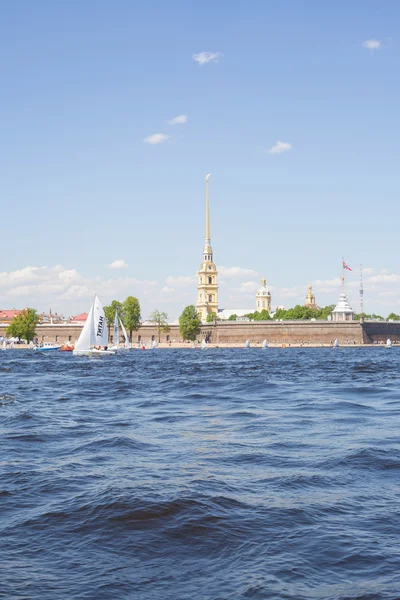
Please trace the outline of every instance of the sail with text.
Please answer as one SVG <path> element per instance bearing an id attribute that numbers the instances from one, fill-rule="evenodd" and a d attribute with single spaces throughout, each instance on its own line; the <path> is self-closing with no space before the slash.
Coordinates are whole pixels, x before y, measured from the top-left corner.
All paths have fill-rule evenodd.
<path id="1" fill-rule="evenodd" d="M 104 310 L 102 305 L 97 295 L 95 297 L 93 314 L 94 320 L 94 336 L 95 340 L 94 342 L 95 346 L 99 346 L 104 347 L 108 346 L 108 333 L 106 323 Z"/>

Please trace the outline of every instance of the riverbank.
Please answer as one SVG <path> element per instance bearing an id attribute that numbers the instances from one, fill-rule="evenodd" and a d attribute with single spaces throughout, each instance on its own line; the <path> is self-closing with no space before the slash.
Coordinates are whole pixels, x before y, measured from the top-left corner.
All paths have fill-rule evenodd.
<path id="1" fill-rule="evenodd" d="M 333 344 L 313 343 L 268 343 L 268 348 L 333 348 Z M 197 342 L 195 348 L 192 342 L 188 343 L 178 342 L 172 343 L 158 343 L 158 349 L 185 349 L 190 350 L 197 349 L 201 349 L 201 345 Z M 208 344 L 206 349 L 230 349 L 228 348 L 244 349 L 245 342 L 241 343 L 230 343 Z M 346 348 L 360 348 L 371 347 L 378 348 L 386 347 L 385 343 L 365 344 L 350 343 L 341 343 L 339 347 Z M 29 345 L 24 344 L 14 345 L 13 350 L 23 350 L 30 349 Z M 251 348 L 257 348 L 262 349 L 262 343 L 256 342 L 252 343 L 250 340 Z M 134 349 L 142 349 L 136 345 L 135 344 Z M 151 347 L 146 347 L 146 350 L 151 350 Z M 400 344 L 394 343 L 394 345 L 400 345 Z M 8 347 L 7 351 L 11 349 Z"/>

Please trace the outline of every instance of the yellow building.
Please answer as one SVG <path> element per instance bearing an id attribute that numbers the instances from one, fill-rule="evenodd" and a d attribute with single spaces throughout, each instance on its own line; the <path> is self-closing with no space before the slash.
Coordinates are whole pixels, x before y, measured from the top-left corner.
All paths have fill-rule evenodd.
<path id="1" fill-rule="evenodd" d="M 218 274 L 216 266 L 213 261 L 213 253 L 211 245 L 210 230 L 209 205 L 208 183 L 210 173 L 206 177 L 206 216 L 205 239 L 203 254 L 203 259 L 198 272 L 198 289 L 197 308 L 199 316 L 205 322 L 209 313 L 218 313 L 218 287 L 217 278 Z"/>
<path id="2" fill-rule="evenodd" d="M 304 306 L 310 308 L 317 309 L 319 308 L 316 304 L 315 296 L 312 289 L 312 284 L 310 283 L 308 287 L 308 293 L 307 293 L 305 302 Z"/>
<path id="3" fill-rule="evenodd" d="M 271 294 L 266 285 L 266 279 L 261 279 L 262 286 L 258 291 L 256 295 L 256 310 L 259 312 L 266 309 L 271 314 Z"/>

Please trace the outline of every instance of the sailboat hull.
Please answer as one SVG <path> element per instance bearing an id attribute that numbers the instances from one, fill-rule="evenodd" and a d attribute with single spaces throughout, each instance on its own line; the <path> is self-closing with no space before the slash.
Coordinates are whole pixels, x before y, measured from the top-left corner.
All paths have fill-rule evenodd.
<path id="1" fill-rule="evenodd" d="M 80 356 L 95 356 L 110 355 L 114 355 L 118 352 L 115 350 L 108 350 L 110 349 L 104 350 L 91 349 L 83 350 L 85 349 L 79 350 L 74 349 L 76 350 L 73 350 L 73 355 Z"/>

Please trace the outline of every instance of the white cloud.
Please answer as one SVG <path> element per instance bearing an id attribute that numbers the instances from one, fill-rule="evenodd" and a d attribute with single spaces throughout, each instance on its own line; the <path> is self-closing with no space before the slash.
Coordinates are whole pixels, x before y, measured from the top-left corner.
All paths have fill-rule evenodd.
<path id="1" fill-rule="evenodd" d="M 65 270 L 61 272 L 58 274 L 58 278 L 63 282 L 70 283 L 73 281 L 79 280 L 82 276 L 74 269 L 68 269 L 70 270 Z"/>
<path id="2" fill-rule="evenodd" d="M 362 46 L 370 50 L 375 50 L 380 48 L 381 46 L 381 42 L 378 40 L 374 39 L 370 39 L 363 42 L 362 41 Z"/>
<path id="3" fill-rule="evenodd" d="M 196 275 L 193 275 L 189 276 L 170 276 L 165 279 L 165 282 L 169 285 L 185 285 L 187 284 L 191 285 L 195 285 L 197 280 L 197 276 Z"/>
<path id="4" fill-rule="evenodd" d="M 378 275 L 375 275 L 367 278 L 366 280 L 367 282 L 376 283 L 395 283 L 400 282 L 400 275 L 394 274 L 382 274 Z"/>
<path id="5" fill-rule="evenodd" d="M 167 286 L 165 286 L 161 289 L 161 293 L 166 294 L 168 294 L 175 293 L 175 289 Z"/>
<path id="6" fill-rule="evenodd" d="M 176 117 L 175 117 L 168 121 L 169 124 L 171 125 L 182 124 L 186 124 L 188 121 L 188 117 L 185 115 L 180 115 Z"/>
<path id="7" fill-rule="evenodd" d="M 283 142 L 278 140 L 275 146 L 274 146 L 268 150 L 268 153 L 274 154 L 278 154 L 289 151 L 293 148 L 292 144 L 285 142 Z"/>
<path id="8" fill-rule="evenodd" d="M 164 142 L 169 139 L 170 136 L 167 135 L 162 133 L 157 133 L 144 138 L 144 142 L 151 145 L 159 144 Z"/>
<path id="9" fill-rule="evenodd" d="M 219 57 L 222 56 L 220 52 L 199 52 L 201 53 L 193 54 L 192 56 L 193 60 L 197 62 L 201 66 L 212 61 L 217 62 Z"/>
<path id="10" fill-rule="evenodd" d="M 127 268 L 128 266 L 128 264 L 122 259 L 118 259 L 120 260 L 115 260 L 110 264 L 108 266 L 109 269 L 120 269 Z"/>
<path id="11" fill-rule="evenodd" d="M 221 276 L 229 278 L 230 277 L 244 277 L 248 276 L 252 277 L 257 276 L 257 272 L 255 270 L 238 267 L 229 267 L 219 266 L 218 271 Z"/>

